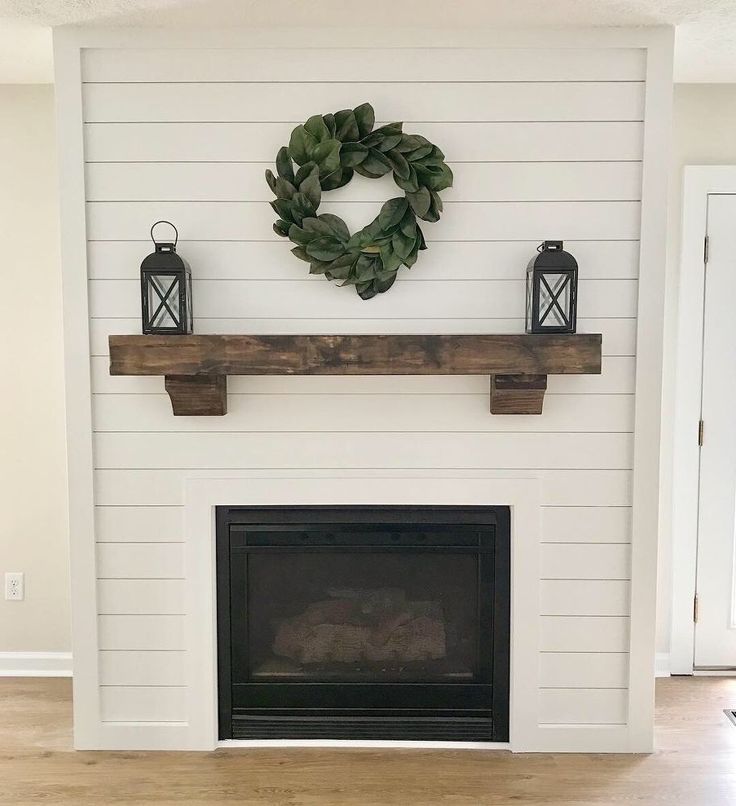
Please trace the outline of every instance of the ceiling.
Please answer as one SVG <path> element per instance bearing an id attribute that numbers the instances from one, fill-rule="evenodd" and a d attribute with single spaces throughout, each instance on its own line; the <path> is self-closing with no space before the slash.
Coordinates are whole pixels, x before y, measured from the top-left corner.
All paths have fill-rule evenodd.
<path id="1" fill-rule="evenodd" d="M 675 80 L 681 82 L 736 82 L 736 0 L 451 0 L 265 0 L 0 0 L 0 83 L 31 83 L 52 80 L 49 26 L 72 24 L 119 26 L 146 25 L 188 27 L 196 26 L 295 27 L 348 27 L 364 20 L 369 8 L 370 24 L 378 28 L 387 20 L 392 27 L 445 27 L 449 23 L 468 27 L 516 25 L 550 26 L 569 25 L 648 25 L 667 24 L 676 26 Z"/>

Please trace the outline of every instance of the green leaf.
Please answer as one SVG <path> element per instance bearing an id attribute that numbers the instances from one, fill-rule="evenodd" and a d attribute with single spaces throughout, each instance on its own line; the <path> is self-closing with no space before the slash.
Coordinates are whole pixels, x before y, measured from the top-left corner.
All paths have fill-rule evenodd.
<path id="1" fill-rule="evenodd" d="M 293 221 L 297 224 L 301 224 L 304 218 L 314 216 L 316 209 L 311 203 L 306 195 L 300 192 L 295 194 L 291 202 L 291 208 Z"/>
<path id="2" fill-rule="evenodd" d="M 353 168 L 360 164 L 368 155 L 369 149 L 361 143 L 344 143 L 340 151 L 340 156 L 341 164 L 345 167 Z"/>
<path id="3" fill-rule="evenodd" d="M 367 156 L 355 170 L 363 175 L 369 176 L 371 178 L 376 178 L 384 175 L 389 172 L 392 168 L 391 164 L 385 155 L 375 149 L 370 149 Z"/>
<path id="4" fill-rule="evenodd" d="M 393 168 L 394 173 L 399 176 L 402 180 L 407 181 L 411 178 L 411 167 L 402 154 L 395 150 L 388 152 L 386 155 Z"/>
<path id="5" fill-rule="evenodd" d="M 294 226 L 287 221 L 280 219 L 273 224 L 273 229 L 275 233 L 281 237 L 288 237 L 290 226 Z"/>
<path id="6" fill-rule="evenodd" d="M 417 237 L 408 237 L 399 231 L 394 234 L 392 239 L 391 246 L 394 252 L 402 261 L 406 259 L 413 250 L 418 241 Z"/>
<path id="7" fill-rule="evenodd" d="M 403 123 L 401 122 L 390 122 L 392 123 L 385 124 L 377 129 L 374 130 L 375 133 L 379 133 L 385 136 L 396 135 L 402 135 Z"/>
<path id="8" fill-rule="evenodd" d="M 304 194 L 315 211 L 318 208 L 321 200 L 321 187 L 319 179 L 319 173 L 316 167 L 301 183 L 299 187 L 300 193 Z"/>
<path id="9" fill-rule="evenodd" d="M 410 162 L 414 162 L 423 158 L 430 154 L 432 151 L 433 146 L 430 144 L 420 146 L 420 147 L 410 152 L 404 154 L 405 158 Z"/>
<path id="10" fill-rule="evenodd" d="M 309 230 L 306 225 L 308 222 L 314 219 L 307 218 L 302 221 L 302 225 L 301 227 L 295 224 L 291 225 L 288 230 L 288 237 L 295 243 L 300 246 L 304 247 L 318 236 L 318 233 Z"/>
<path id="11" fill-rule="evenodd" d="M 398 187 L 408 193 L 410 193 L 418 191 L 420 186 L 417 175 L 413 165 L 409 164 L 409 175 L 407 179 L 403 179 L 394 172 L 394 180 Z"/>
<path id="12" fill-rule="evenodd" d="M 418 246 L 419 250 L 423 250 L 427 249 L 426 242 L 421 228 L 417 225 L 417 232 L 419 245 Z"/>
<path id="13" fill-rule="evenodd" d="M 396 272 L 392 272 L 389 277 L 383 278 L 378 278 L 373 284 L 375 289 L 377 293 L 384 293 L 389 290 L 396 280 L 397 275 Z"/>
<path id="14" fill-rule="evenodd" d="M 328 269 L 331 276 L 335 279 L 347 280 L 350 275 L 356 260 L 355 256 L 351 254 L 343 254 L 330 263 Z"/>
<path id="15" fill-rule="evenodd" d="M 353 110 L 360 138 L 367 136 L 372 130 L 375 123 L 375 115 L 373 107 L 370 103 L 364 103 Z"/>
<path id="16" fill-rule="evenodd" d="M 340 168 L 340 149 L 341 145 L 339 141 L 335 139 L 329 139 L 320 143 L 312 152 L 312 157 L 319 167 L 320 175 L 327 176 Z"/>
<path id="17" fill-rule="evenodd" d="M 361 254 L 358 258 L 355 264 L 355 272 L 356 280 L 360 282 L 373 279 L 380 262 L 380 257 L 377 255 L 371 255 Z"/>
<path id="18" fill-rule="evenodd" d="M 406 198 L 412 209 L 417 216 L 421 218 L 426 214 L 430 207 L 431 201 L 429 190 L 425 187 L 421 187 L 416 193 L 408 193 Z"/>
<path id="19" fill-rule="evenodd" d="M 306 252 L 303 247 L 298 246 L 291 249 L 291 253 L 295 255 L 299 259 L 308 262 L 312 261 Z"/>
<path id="20" fill-rule="evenodd" d="M 279 149 L 276 158 L 276 167 L 278 175 L 282 178 L 290 182 L 294 183 L 294 177 L 293 164 L 288 149 L 284 146 Z"/>
<path id="21" fill-rule="evenodd" d="M 357 141 L 360 137 L 360 133 L 354 111 L 350 109 L 346 109 L 340 111 L 335 114 L 335 121 L 336 125 L 335 138 L 344 143 Z"/>
<path id="22" fill-rule="evenodd" d="M 304 128 L 308 134 L 312 136 L 318 143 L 320 143 L 330 138 L 329 130 L 322 116 L 318 114 L 310 117 L 304 125 Z"/>
<path id="23" fill-rule="evenodd" d="M 265 176 L 267 183 L 272 191 L 278 196 L 275 189 L 276 185 L 276 178 L 273 173 L 270 169 L 266 169 Z"/>
<path id="24" fill-rule="evenodd" d="M 419 148 L 424 146 L 431 145 L 428 140 L 420 135 L 407 134 L 403 134 L 400 143 L 396 147 L 397 150 L 404 154 L 414 151 Z"/>
<path id="25" fill-rule="evenodd" d="M 401 140 L 401 134 L 397 134 L 395 135 L 388 135 L 384 136 L 382 141 L 377 147 L 380 151 L 385 152 L 389 151 L 397 146 Z"/>
<path id="26" fill-rule="evenodd" d="M 341 169 L 338 170 L 321 179 L 322 191 L 329 191 L 334 190 L 347 184 L 353 176 L 353 171 L 350 169 Z"/>
<path id="27" fill-rule="evenodd" d="M 323 236 L 315 239 L 306 246 L 306 251 L 309 256 L 321 261 L 332 261 L 344 254 L 344 249 L 341 243 L 332 237 Z"/>
<path id="28" fill-rule="evenodd" d="M 295 186 L 299 187 L 304 180 L 318 167 L 315 162 L 309 161 L 303 165 L 297 170 L 294 181 Z"/>
<path id="29" fill-rule="evenodd" d="M 335 115 L 329 113 L 323 116 L 323 120 L 328 130 L 330 139 L 335 139 L 336 129 Z"/>
<path id="30" fill-rule="evenodd" d="M 289 144 L 289 152 L 292 158 L 297 164 L 302 165 L 310 161 L 312 152 L 318 144 L 317 139 L 307 132 L 304 126 L 299 125 L 292 131 Z"/>
<path id="31" fill-rule="evenodd" d="M 296 191 L 296 189 L 290 181 L 280 178 L 275 178 L 275 183 L 273 189 L 278 198 L 290 200 Z"/>
<path id="32" fill-rule="evenodd" d="M 344 221 L 338 216 L 328 213 L 324 213 L 317 217 L 324 224 L 326 224 L 330 232 L 340 241 L 346 244 L 350 238 L 350 233 L 348 228 Z"/>
<path id="33" fill-rule="evenodd" d="M 292 202 L 282 199 L 276 199 L 270 203 L 270 205 L 280 218 L 289 222 L 293 222 L 293 206 Z"/>
<path id="34" fill-rule="evenodd" d="M 301 226 L 307 231 L 315 235 L 315 237 L 322 236 L 332 237 L 333 233 L 331 228 L 328 223 L 323 221 L 321 216 L 305 218 Z"/>
<path id="35" fill-rule="evenodd" d="M 400 257 L 395 253 L 390 245 L 386 245 L 381 250 L 381 260 L 385 271 L 393 271 L 399 268 L 402 261 Z"/>
<path id="36" fill-rule="evenodd" d="M 411 209 L 407 209 L 405 214 L 400 223 L 400 229 L 403 235 L 409 238 L 415 239 L 417 234 L 417 225 L 415 215 Z"/>
<path id="37" fill-rule="evenodd" d="M 379 213 L 378 219 L 378 223 L 382 231 L 387 231 L 399 225 L 408 208 L 408 203 L 406 197 L 398 197 L 389 200 L 384 203 Z"/>

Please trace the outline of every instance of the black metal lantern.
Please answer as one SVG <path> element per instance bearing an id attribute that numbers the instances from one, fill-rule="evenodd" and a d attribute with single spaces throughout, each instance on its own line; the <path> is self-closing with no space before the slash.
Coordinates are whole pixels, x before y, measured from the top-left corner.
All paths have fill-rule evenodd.
<path id="1" fill-rule="evenodd" d="M 167 221 L 156 221 L 151 228 L 151 237 L 156 249 L 144 259 L 141 266 L 142 329 L 144 334 L 191 334 L 193 329 L 191 270 L 186 261 L 175 252 L 178 241 L 178 231 L 172 223 Z M 153 233 L 157 224 L 168 224 L 174 229 L 175 237 L 174 242 L 157 242 Z"/>
<path id="2" fill-rule="evenodd" d="M 576 332 L 578 265 L 574 257 L 563 249 L 563 241 L 545 241 L 538 248 L 539 254 L 530 261 L 527 268 L 526 303 L 526 332 L 538 334 L 545 333 L 572 333 Z"/>

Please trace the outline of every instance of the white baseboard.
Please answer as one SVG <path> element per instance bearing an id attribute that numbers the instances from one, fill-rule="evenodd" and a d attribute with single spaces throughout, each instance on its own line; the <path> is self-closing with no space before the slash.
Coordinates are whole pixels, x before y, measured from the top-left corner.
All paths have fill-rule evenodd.
<path id="1" fill-rule="evenodd" d="M 72 677 L 72 652 L 0 652 L 0 677 Z"/>
<path id="2" fill-rule="evenodd" d="M 655 677 L 659 678 L 664 677 L 668 677 L 671 675 L 670 668 L 670 657 L 669 653 L 656 653 L 655 660 Z"/>

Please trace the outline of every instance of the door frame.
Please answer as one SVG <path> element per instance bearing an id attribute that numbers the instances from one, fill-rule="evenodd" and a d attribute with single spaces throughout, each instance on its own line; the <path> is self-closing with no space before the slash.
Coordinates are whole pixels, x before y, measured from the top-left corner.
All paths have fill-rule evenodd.
<path id="1" fill-rule="evenodd" d="M 676 358 L 673 442 L 672 513 L 672 616 L 670 650 L 670 674 L 689 675 L 694 673 L 695 628 L 693 614 L 696 581 L 699 504 L 700 450 L 698 442 L 698 424 L 701 415 L 705 287 L 705 237 L 707 230 L 708 197 L 712 194 L 736 194 L 736 166 L 691 166 L 684 167 L 682 199 L 682 231 L 675 354 Z"/>

